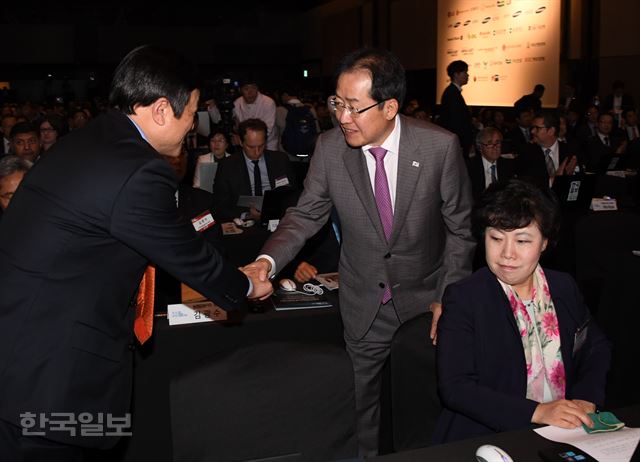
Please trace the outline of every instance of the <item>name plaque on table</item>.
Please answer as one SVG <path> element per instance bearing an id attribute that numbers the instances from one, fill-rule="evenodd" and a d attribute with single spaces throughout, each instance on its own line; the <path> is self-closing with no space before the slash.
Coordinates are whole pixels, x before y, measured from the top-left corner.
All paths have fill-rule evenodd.
<path id="1" fill-rule="evenodd" d="M 182 303 L 167 305 L 167 318 L 170 326 L 197 323 L 217 321 L 223 321 L 228 319 L 228 315 L 226 311 L 216 305 L 201 294 L 185 284 L 181 284 L 181 297 Z"/>

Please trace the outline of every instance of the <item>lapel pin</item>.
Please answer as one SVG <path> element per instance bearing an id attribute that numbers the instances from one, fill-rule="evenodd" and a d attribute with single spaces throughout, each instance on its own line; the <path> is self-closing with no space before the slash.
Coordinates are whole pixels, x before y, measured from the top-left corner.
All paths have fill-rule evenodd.
<path id="1" fill-rule="evenodd" d="M 419 167 L 420 165 L 420 163 L 416 161 L 413 161 L 412 164 L 413 167 Z"/>

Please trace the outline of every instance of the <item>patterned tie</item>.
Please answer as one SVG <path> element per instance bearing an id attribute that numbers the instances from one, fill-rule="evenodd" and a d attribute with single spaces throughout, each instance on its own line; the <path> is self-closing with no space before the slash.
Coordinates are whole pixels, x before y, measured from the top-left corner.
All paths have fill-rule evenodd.
<path id="1" fill-rule="evenodd" d="M 550 178 L 554 177 L 556 172 L 553 160 L 551 156 L 551 149 L 548 148 L 544 150 L 545 156 L 545 161 L 548 174 Z"/>
<path id="2" fill-rule="evenodd" d="M 149 265 L 146 269 L 140 284 L 137 296 L 136 305 L 136 314 L 134 322 L 134 332 L 141 345 L 148 340 L 152 334 L 153 324 L 153 319 L 155 292 L 155 266 Z"/>
<path id="3" fill-rule="evenodd" d="M 381 147 L 376 147 L 368 149 L 376 159 L 376 166 L 374 182 L 374 192 L 379 215 L 387 242 L 389 242 L 391 236 L 393 221 L 393 211 L 387 177 L 384 165 L 384 160 L 387 150 Z M 392 298 L 389 284 L 387 283 L 383 294 L 382 303 L 385 304 Z"/>
<path id="4" fill-rule="evenodd" d="M 262 196 L 261 171 L 260 173 L 259 162 L 259 160 L 253 160 L 251 161 L 254 165 L 254 195 L 257 196 Z"/>
<path id="5" fill-rule="evenodd" d="M 496 165 L 494 162 L 490 167 L 491 172 L 491 183 L 495 183 L 497 182 Z"/>

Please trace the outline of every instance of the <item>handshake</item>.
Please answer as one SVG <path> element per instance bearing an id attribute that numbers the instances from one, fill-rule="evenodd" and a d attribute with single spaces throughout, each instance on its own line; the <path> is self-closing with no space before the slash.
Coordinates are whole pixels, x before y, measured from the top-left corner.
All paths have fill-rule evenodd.
<path id="1" fill-rule="evenodd" d="M 270 296 L 273 292 L 273 287 L 269 278 L 269 274 L 271 270 L 271 264 L 267 259 L 261 258 L 243 267 L 237 268 L 248 277 L 252 284 L 252 289 L 248 296 L 249 299 L 253 299 L 264 300 Z"/>

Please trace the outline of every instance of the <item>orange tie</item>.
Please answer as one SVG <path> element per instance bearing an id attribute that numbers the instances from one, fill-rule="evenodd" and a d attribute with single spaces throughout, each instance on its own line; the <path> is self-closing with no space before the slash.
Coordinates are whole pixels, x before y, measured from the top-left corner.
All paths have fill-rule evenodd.
<path id="1" fill-rule="evenodd" d="M 141 345 L 149 339 L 152 333 L 153 325 L 154 297 L 155 285 L 155 266 L 149 265 L 146 269 L 139 287 L 136 304 L 136 314 L 134 324 L 134 332 Z"/>

